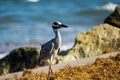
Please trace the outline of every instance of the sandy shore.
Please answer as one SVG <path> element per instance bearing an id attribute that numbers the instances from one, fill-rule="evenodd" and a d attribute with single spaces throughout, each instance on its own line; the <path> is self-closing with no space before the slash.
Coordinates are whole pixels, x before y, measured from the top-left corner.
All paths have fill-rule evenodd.
<path id="1" fill-rule="evenodd" d="M 65 66 L 70 65 L 68 66 L 82 65 L 86 65 L 86 64 L 94 62 L 97 58 L 106 58 L 110 56 L 115 56 L 120 52 L 116 52 L 112 53 L 109 53 L 98 56 L 95 56 L 91 57 L 78 60 L 64 63 L 53 65 L 53 71 L 55 71 L 59 69 L 64 67 Z M 17 73 L 13 73 L 6 75 L 0 77 L 0 80 L 5 80 L 6 78 L 10 78 L 16 75 L 19 77 L 21 77 L 23 74 L 23 72 L 15 72 Z M 38 72 L 46 72 L 47 74 L 48 70 L 48 66 L 46 66 L 44 67 L 37 68 L 32 70 L 37 73 Z"/>

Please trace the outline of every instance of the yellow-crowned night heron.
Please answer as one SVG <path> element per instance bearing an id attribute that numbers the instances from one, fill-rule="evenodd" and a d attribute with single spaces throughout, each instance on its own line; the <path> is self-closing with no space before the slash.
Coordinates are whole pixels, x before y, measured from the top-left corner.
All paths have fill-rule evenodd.
<path id="1" fill-rule="evenodd" d="M 55 34 L 55 38 L 52 39 L 46 43 L 41 46 L 41 48 L 39 60 L 40 65 L 44 60 L 49 59 L 49 70 L 48 74 L 52 74 L 53 73 L 52 68 L 52 59 L 56 54 L 57 56 L 58 51 L 59 52 L 61 44 L 61 35 L 59 31 L 57 30 L 61 28 L 65 28 L 69 27 L 65 25 L 60 22 L 54 22 L 52 25 L 53 30 Z"/>

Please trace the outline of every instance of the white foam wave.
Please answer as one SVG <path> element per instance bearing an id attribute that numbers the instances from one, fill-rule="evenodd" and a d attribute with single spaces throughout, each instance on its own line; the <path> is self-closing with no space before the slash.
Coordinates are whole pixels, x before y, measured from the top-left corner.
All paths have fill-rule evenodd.
<path id="1" fill-rule="evenodd" d="M 72 48 L 73 44 L 72 43 L 68 43 L 66 44 L 61 46 L 61 51 L 65 51 L 71 48 Z"/>
<path id="2" fill-rule="evenodd" d="M 118 5 L 110 2 L 102 6 L 97 7 L 97 9 L 102 10 L 114 11 L 116 6 L 118 6 Z"/>
<path id="3" fill-rule="evenodd" d="M 41 0 L 28 0 L 26 1 L 33 2 L 39 2 Z"/>
<path id="4" fill-rule="evenodd" d="M 0 55 L 0 59 L 1 59 L 8 55 L 8 53 L 1 53 Z"/>

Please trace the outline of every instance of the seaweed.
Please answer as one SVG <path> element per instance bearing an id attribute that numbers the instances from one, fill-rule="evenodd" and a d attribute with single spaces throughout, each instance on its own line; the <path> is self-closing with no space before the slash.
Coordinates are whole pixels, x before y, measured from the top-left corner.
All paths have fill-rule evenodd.
<path id="1" fill-rule="evenodd" d="M 94 63 L 88 64 L 84 66 L 79 66 L 77 65 L 72 67 L 70 66 L 65 66 L 64 68 L 60 69 L 53 73 L 53 75 L 49 76 L 48 77 L 47 73 L 40 72 L 38 73 L 33 72 L 31 68 L 31 70 L 25 70 L 23 76 L 20 78 L 16 77 L 16 76 L 10 79 L 5 79 L 8 80 L 120 80 L 120 54 L 116 55 L 115 57 L 101 58 L 96 59 L 96 61 Z"/>

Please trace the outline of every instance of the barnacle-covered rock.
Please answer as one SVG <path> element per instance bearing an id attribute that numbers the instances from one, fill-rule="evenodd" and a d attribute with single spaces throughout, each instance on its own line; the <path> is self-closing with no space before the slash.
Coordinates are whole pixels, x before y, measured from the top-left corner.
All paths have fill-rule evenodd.
<path id="1" fill-rule="evenodd" d="M 120 28 L 118 28 L 108 24 L 102 24 L 100 25 L 99 25 L 95 27 L 92 28 L 92 29 L 82 33 L 78 34 L 75 39 L 75 43 L 73 47 L 67 51 L 66 50 L 66 55 L 64 56 L 63 61 L 67 62 L 66 61 L 74 60 L 86 57 L 94 56 L 99 55 L 110 52 L 112 52 L 120 50 Z"/>

